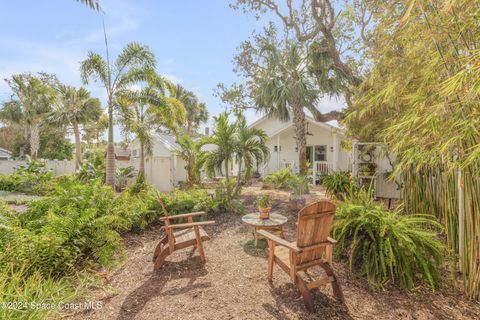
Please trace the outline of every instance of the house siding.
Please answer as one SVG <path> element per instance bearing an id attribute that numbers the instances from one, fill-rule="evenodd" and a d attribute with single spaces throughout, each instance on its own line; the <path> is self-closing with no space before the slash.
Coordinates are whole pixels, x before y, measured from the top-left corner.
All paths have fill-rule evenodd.
<path id="1" fill-rule="evenodd" d="M 284 167 L 288 163 L 293 163 L 295 171 L 299 171 L 298 154 L 296 150 L 295 131 L 293 126 L 289 127 L 292 122 L 283 122 L 273 119 L 266 119 L 253 125 L 254 127 L 264 130 L 270 137 L 267 143 L 270 153 L 270 159 L 265 167 L 259 168 L 259 172 L 264 176 Z M 309 125 L 308 132 L 312 134 L 307 136 L 307 146 L 315 146 L 322 145 L 326 146 L 326 159 L 331 169 L 346 171 L 350 169 L 350 152 L 342 149 L 340 146 L 341 141 L 345 139 L 344 134 L 338 129 L 331 127 L 316 124 L 309 121 Z M 280 149 L 275 152 L 275 146 L 277 146 L 277 139 L 279 139 Z"/>

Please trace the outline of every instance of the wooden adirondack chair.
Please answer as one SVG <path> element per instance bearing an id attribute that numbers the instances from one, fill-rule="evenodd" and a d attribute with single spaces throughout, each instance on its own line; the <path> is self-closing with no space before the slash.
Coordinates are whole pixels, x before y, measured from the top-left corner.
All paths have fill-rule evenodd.
<path id="1" fill-rule="evenodd" d="M 167 256 L 180 249 L 192 246 L 198 249 L 202 262 L 206 263 L 206 259 L 202 242 L 211 239 L 201 226 L 213 224 L 216 222 L 214 221 L 208 221 L 194 222 L 192 217 L 199 216 L 206 214 L 203 211 L 169 216 L 164 203 L 157 191 L 157 197 L 163 211 L 164 215 L 160 220 L 166 222 L 164 227 L 166 235 L 160 240 L 155 249 L 152 261 L 154 262 L 154 271 L 160 270 Z M 188 223 L 172 224 L 172 220 L 180 219 L 186 218 Z M 173 232 L 176 228 L 180 231 Z"/>
<path id="2" fill-rule="evenodd" d="M 333 202 L 323 200 L 307 206 L 300 210 L 298 217 L 296 242 L 291 242 L 287 241 L 265 230 L 257 231 L 267 239 L 269 248 L 268 267 L 268 280 L 272 281 L 274 263 L 278 264 L 291 278 L 298 288 L 306 306 L 311 312 L 314 309 L 311 290 L 331 283 L 336 299 L 343 302 L 344 298 L 341 287 L 332 269 L 333 245 L 337 242 L 328 236 L 334 216 L 336 207 Z M 315 266 L 320 266 L 325 271 L 326 276 L 317 280 L 308 282 L 302 278 L 302 273 Z"/>

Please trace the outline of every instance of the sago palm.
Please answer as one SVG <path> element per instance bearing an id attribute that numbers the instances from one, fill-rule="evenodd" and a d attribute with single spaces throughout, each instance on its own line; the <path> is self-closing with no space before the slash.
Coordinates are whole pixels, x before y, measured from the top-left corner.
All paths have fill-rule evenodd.
<path id="1" fill-rule="evenodd" d="M 107 53 L 106 61 L 101 55 L 93 52 L 89 52 L 87 59 L 81 63 L 81 72 L 83 83 L 88 84 L 90 80 L 101 83 L 106 90 L 107 97 L 109 122 L 108 135 L 107 157 L 106 178 L 106 184 L 114 186 L 115 182 L 115 169 L 114 146 L 113 123 L 114 109 L 116 105 L 116 98 L 118 93 L 123 90 L 140 81 L 148 80 L 152 74 L 156 65 L 156 61 L 154 55 L 150 49 L 146 46 L 134 42 L 127 45 L 118 56 L 113 64 L 111 64 Z"/>
<path id="2" fill-rule="evenodd" d="M 82 164 L 82 154 L 80 132 L 80 125 L 84 125 L 90 123 L 98 121 L 102 114 L 103 110 L 99 99 L 91 97 L 89 92 L 83 87 L 77 89 L 71 86 L 62 85 L 58 85 L 58 97 L 57 102 L 54 106 L 53 110 L 48 117 L 49 120 L 62 126 L 66 127 L 71 125 L 74 134 L 76 155 L 76 169 L 80 168 Z"/>

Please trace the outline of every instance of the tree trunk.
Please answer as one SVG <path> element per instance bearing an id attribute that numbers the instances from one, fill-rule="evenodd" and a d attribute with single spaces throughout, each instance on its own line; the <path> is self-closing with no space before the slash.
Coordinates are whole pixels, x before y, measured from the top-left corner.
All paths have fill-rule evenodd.
<path id="1" fill-rule="evenodd" d="M 242 183 L 242 161 L 239 161 L 238 164 L 237 185 L 236 183 L 235 189 L 235 193 L 237 193 L 240 188 L 240 187 Z"/>
<path id="2" fill-rule="evenodd" d="M 72 121 L 72 123 L 74 134 L 75 141 L 76 157 L 76 169 L 78 169 L 81 167 L 82 163 L 82 155 L 81 144 L 79 127 L 78 123 L 76 121 Z"/>
<path id="3" fill-rule="evenodd" d="M 39 134 L 40 127 L 39 123 L 34 122 L 30 127 L 30 154 L 31 160 L 37 160 L 38 153 L 40 141 Z"/>
<path id="4" fill-rule="evenodd" d="M 144 144 L 141 140 L 140 142 L 140 164 L 139 173 L 145 175 L 145 159 L 144 148 Z"/>
<path id="5" fill-rule="evenodd" d="M 224 162 L 225 169 L 226 185 L 227 196 L 230 200 L 230 184 L 229 180 L 228 163 L 228 158 L 226 158 Z"/>
<path id="6" fill-rule="evenodd" d="M 109 101 L 108 112 L 109 119 L 108 120 L 109 124 L 108 129 L 108 142 L 107 147 L 106 168 L 106 184 L 112 186 L 113 189 L 115 186 L 115 164 L 114 145 L 113 122 L 113 107 L 112 100 L 110 97 Z"/>
<path id="7" fill-rule="evenodd" d="M 186 127 L 187 131 L 186 129 L 188 135 L 192 134 L 191 133 L 192 124 L 192 120 L 187 118 L 187 129 Z"/>
<path id="8" fill-rule="evenodd" d="M 196 170 L 195 160 L 193 155 L 190 155 L 188 159 L 188 167 L 189 165 L 188 175 L 189 187 L 192 187 L 197 183 Z"/>
<path id="9" fill-rule="evenodd" d="M 308 171 L 306 155 L 306 144 L 307 146 L 305 131 L 305 114 L 302 107 L 298 105 L 292 106 L 293 116 L 293 120 L 295 129 L 296 139 L 298 150 L 299 164 L 300 174 L 307 175 Z"/>

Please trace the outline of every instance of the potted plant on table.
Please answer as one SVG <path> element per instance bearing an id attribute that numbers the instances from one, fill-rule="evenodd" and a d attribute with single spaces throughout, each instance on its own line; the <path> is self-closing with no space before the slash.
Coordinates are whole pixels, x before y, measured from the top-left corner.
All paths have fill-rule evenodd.
<path id="1" fill-rule="evenodd" d="M 263 219 L 268 219 L 270 214 L 272 201 L 270 196 L 268 195 L 262 195 L 256 199 L 255 203 L 258 208 L 260 212 L 260 218 Z"/>

